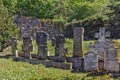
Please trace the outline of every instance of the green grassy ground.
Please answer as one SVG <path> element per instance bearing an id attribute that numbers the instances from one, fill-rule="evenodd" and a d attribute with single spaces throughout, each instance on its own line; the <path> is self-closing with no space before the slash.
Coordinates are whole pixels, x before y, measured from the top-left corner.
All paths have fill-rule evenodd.
<path id="1" fill-rule="evenodd" d="M 11 59 L 0 59 L 0 80 L 110 80 L 110 79 L 112 80 L 111 75 L 99 75 L 93 76 L 89 74 L 91 73 L 72 73 L 68 70 L 64 70 L 52 68 L 47 68 L 44 66 L 40 64 L 41 65 L 34 65 L 24 62 L 15 62 Z"/>
<path id="2" fill-rule="evenodd" d="M 69 70 L 65 70 L 53 68 L 51 67 L 52 68 L 47 68 L 43 65 L 39 64 L 40 65 L 36 65 L 30 64 L 26 62 L 18 62 L 12 61 L 14 60 L 10 58 L 8 59 L 4 58 L 0 58 L 0 80 L 120 80 L 120 78 L 113 78 L 109 73 L 108 75 L 102 74 L 96 74 L 96 75 L 89 72 L 84 73 L 80 72 L 82 73 L 73 73 Z M 69 50 L 69 54 L 67 54 L 67 56 L 71 56 L 72 54 L 72 47 L 73 43 L 72 40 L 67 40 L 67 45 L 66 45 Z M 3 55 L 11 53 L 11 48 L 9 47 L 5 49 L 4 52 L 1 52 L 0 55 Z M 50 50 L 51 55 L 55 54 L 54 53 L 54 47 L 51 46 L 50 41 L 48 45 Z M 86 47 L 88 46 L 89 42 L 93 42 L 91 41 L 84 41 L 84 53 L 87 51 Z M 116 47 L 119 47 L 120 43 L 120 40 L 115 40 L 116 43 L 115 44 Z M 18 47 L 20 53 L 22 48 L 21 49 L 22 42 L 20 40 Z M 34 53 L 37 53 L 37 47 L 35 43 L 35 41 L 33 42 L 35 46 L 34 49 Z M 120 57 L 119 58 L 120 60 Z"/>

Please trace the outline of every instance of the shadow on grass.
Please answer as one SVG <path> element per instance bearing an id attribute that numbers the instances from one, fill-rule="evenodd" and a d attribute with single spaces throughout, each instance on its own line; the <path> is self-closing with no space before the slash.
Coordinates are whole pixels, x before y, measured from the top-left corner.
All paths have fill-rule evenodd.
<path id="1" fill-rule="evenodd" d="M 120 73 L 113 73 L 99 72 L 94 72 L 96 71 L 92 72 L 87 72 L 83 70 L 81 71 L 70 71 L 73 73 L 77 73 L 77 74 L 81 73 L 86 74 L 86 73 L 88 74 L 81 79 L 82 80 L 83 80 L 87 77 L 91 77 L 102 76 L 109 74 L 113 74 L 109 77 L 114 78 L 120 79 Z M 13 58 L 13 61 L 18 62 L 27 62 L 34 65 L 39 64 L 45 64 L 44 61 L 46 60 L 41 60 L 42 62 L 39 63 L 38 61 L 40 60 L 37 60 L 33 59 L 33 60 L 28 59 L 21 57 L 23 58 L 15 58 L 14 56 L 8 55 L 4 55 L 6 56 L 0 56 L 0 58 L 5 58 L 6 59 Z M 46 68 L 52 68 L 50 66 L 46 66 Z M 66 76 L 65 80 L 69 80 L 68 76 L 67 78 Z M 29 62 L 29 60 L 30 60 L 30 61 Z M 32 61 L 32 62 L 31 63 L 31 61 Z"/>
<path id="2" fill-rule="evenodd" d="M 7 59 L 11 57 L 11 54 L 7 54 L 9 55 L 0 56 L 0 58 L 4 58 Z"/>

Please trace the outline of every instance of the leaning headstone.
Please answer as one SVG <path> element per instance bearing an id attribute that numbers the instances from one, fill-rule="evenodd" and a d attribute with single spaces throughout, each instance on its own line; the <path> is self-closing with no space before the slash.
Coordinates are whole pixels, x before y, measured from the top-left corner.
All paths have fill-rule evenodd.
<path id="1" fill-rule="evenodd" d="M 48 55 L 48 49 L 47 45 L 48 41 L 48 34 L 47 33 L 43 31 L 39 31 L 38 33 L 37 31 L 36 38 L 36 42 L 38 46 L 38 53 L 40 57 L 40 59 L 42 59 L 46 60 Z"/>
<path id="2" fill-rule="evenodd" d="M 84 70 L 87 71 L 97 71 L 98 69 L 98 57 L 97 53 L 94 52 L 92 43 L 90 43 L 89 48 L 89 49 L 88 53 L 85 54 L 84 61 Z"/>
<path id="3" fill-rule="evenodd" d="M 31 58 L 31 54 L 33 51 L 33 46 L 32 41 L 32 37 L 26 37 L 28 36 L 24 37 L 23 36 L 23 40 L 22 51 L 23 53 L 26 58 L 30 58 L 31 60 L 32 56 Z"/>
<path id="4" fill-rule="evenodd" d="M 106 71 L 111 72 L 119 72 L 119 68 L 118 55 L 118 51 L 115 47 L 114 49 L 114 45 L 115 44 L 111 43 L 109 44 L 109 48 L 108 48 L 106 53 L 105 56 L 105 61 L 104 66 Z"/>
<path id="5" fill-rule="evenodd" d="M 17 39 L 13 37 L 13 39 L 12 37 L 10 42 L 12 46 L 12 55 L 16 56 L 17 58 L 18 56 L 18 51 L 17 47 L 18 43 Z"/>
<path id="6" fill-rule="evenodd" d="M 73 56 L 76 57 L 83 57 L 83 38 L 84 28 L 82 27 L 78 27 L 74 28 L 74 33 L 73 46 Z"/>

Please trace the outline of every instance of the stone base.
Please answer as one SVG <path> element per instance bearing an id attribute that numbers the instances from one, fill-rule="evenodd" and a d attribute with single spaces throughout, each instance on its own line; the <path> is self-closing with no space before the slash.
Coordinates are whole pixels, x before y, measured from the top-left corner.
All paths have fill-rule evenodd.
<path id="1" fill-rule="evenodd" d="M 119 65 L 117 61 L 106 61 L 104 65 L 105 69 L 105 71 L 109 72 L 113 72 L 118 73 L 119 71 Z"/>
<path id="2" fill-rule="evenodd" d="M 27 62 L 33 64 L 42 64 L 46 66 L 47 67 L 61 68 L 62 69 L 71 70 L 72 68 L 72 63 L 66 63 L 56 62 L 43 60 L 32 59 L 28 59 L 20 57 L 18 58 L 14 58 L 15 61 L 20 61 Z"/>
<path id="3" fill-rule="evenodd" d="M 65 57 L 53 56 L 48 56 L 48 60 L 52 60 L 58 62 L 66 62 L 66 58 Z"/>
<path id="4" fill-rule="evenodd" d="M 98 70 L 100 71 L 104 71 L 104 61 L 98 61 Z"/>
<path id="5" fill-rule="evenodd" d="M 72 62 L 73 63 L 72 67 L 74 71 L 84 71 L 84 58 L 80 57 L 69 57 L 71 58 L 67 58 L 67 62 Z"/>
<path id="6" fill-rule="evenodd" d="M 34 58 L 39 58 L 39 55 L 37 54 L 31 54 L 31 57 Z M 22 53 L 17 54 L 20 56 L 18 57 L 24 57 L 26 56 Z"/>

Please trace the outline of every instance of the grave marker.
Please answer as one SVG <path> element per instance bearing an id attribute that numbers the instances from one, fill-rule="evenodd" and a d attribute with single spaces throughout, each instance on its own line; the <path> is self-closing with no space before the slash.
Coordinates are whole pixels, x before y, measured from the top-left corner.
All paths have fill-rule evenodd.
<path id="1" fill-rule="evenodd" d="M 25 57 L 30 58 L 31 60 L 32 56 L 31 58 L 31 54 L 33 51 L 33 46 L 32 41 L 32 37 L 26 36 L 27 37 L 23 37 L 23 39 L 22 52 L 24 53 Z"/>
<path id="2" fill-rule="evenodd" d="M 97 71 L 98 69 L 98 57 L 97 53 L 94 52 L 92 43 L 90 43 L 89 48 L 89 49 L 88 53 L 85 54 L 84 61 L 84 70 L 89 71 Z"/>
<path id="3" fill-rule="evenodd" d="M 83 57 L 83 40 L 84 28 L 82 27 L 75 27 L 74 29 L 74 33 L 73 46 L 73 56 L 76 57 Z"/>
<path id="4" fill-rule="evenodd" d="M 17 58 L 18 56 L 18 47 L 17 49 L 18 42 L 16 38 L 15 37 L 11 38 L 11 41 L 10 42 L 12 46 L 12 55 L 16 56 Z"/>
<path id="5" fill-rule="evenodd" d="M 48 41 L 48 34 L 47 33 L 43 31 L 39 31 L 38 33 L 37 31 L 36 38 L 36 42 L 38 46 L 38 53 L 40 57 L 40 59 L 47 59 L 48 53 L 48 49 L 47 45 Z"/>
<path id="6" fill-rule="evenodd" d="M 111 43 L 109 44 L 109 48 L 108 48 L 106 53 L 105 56 L 105 61 L 104 66 L 106 71 L 113 72 L 119 72 L 119 68 L 118 55 L 118 51 L 115 47 L 114 49 L 114 45 L 115 44 Z"/>

